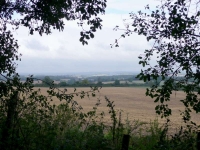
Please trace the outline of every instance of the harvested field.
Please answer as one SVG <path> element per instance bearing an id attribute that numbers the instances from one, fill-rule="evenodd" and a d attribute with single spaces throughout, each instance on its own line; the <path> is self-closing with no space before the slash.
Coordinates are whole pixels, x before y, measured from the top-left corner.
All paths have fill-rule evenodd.
<path id="1" fill-rule="evenodd" d="M 125 120 L 128 113 L 128 117 L 130 121 L 135 120 L 133 119 L 138 119 L 142 121 L 150 122 L 150 120 L 154 120 L 157 117 L 155 113 L 155 107 L 156 105 L 150 97 L 146 97 L 145 94 L 146 88 L 120 87 L 105 87 L 107 88 L 102 88 L 99 93 L 97 91 L 96 93 L 96 97 L 92 98 L 93 97 L 87 98 L 86 96 L 83 100 L 79 97 L 75 97 L 75 100 L 82 106 L 84 111 L 88 111 L 92 109 L 95 104 L 97 100 L 97 98 L 100 98 L 101 102 L 101 104 L 98 109 L 101 111 L 108 112 L 108 108 L 106 106 L 106 102 L 104 97 L 106 96 L 112 101 L 114 101 L 116 111 L 117 110 L 123 110 L 122 116 L 122 120 Z M 184 99 L 184 93 L 179 91 L 180 92 L 173 93 L 171 96 L 171 100 L 168 104 L 171 109 L 172 109 L 172 114 L 174 114 L 170 117 L 172 122 L 172 127 L 175 128 L 181 125 L 182 123 L 180 114 L 180 110 L 184 110 L 183 104 L 178 100 L 183 99 Z M 200 124 L 200 117 L 199 113 L 198 115 L 194 113 L 192 117 L 192 121 L 193 120 L 199 124 Z M 80 90 L 86 91 L 90 89 L 88 88 L 77 88 L 77 91 L 82 91 Z M 48 89 L 46 88 L 40 88 L 43 94 Z M 61 102 L 55 99 L 53 103 L 57 105 Z M 73 92 L 73 88 L 66 88 L 68 89 L 68 93 Z M 108 115 L 104 118 L 109 122 L 110 121 L 110 117 Z M 160 119 L 159 118 L 159 122 L 162 123 L 165 121 Z"/>

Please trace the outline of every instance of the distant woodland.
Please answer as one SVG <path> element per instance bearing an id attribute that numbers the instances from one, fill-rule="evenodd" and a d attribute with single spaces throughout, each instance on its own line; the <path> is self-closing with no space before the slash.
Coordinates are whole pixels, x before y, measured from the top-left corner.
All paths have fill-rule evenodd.
<path id="1" fill-rule="evenodd" d="M 157 81 L 150 78 L 150 79 L 145 82 L 138 79 L 137 76 L 138 75 L 116 75 L 94 76 L 74 75 L 61 75 L 56 76 L 46 75 L 48 76 L 43 75 L 40 76 L 35 76 L 34 79 L 35 79 L 33 83 L 35 87 L 48 87 L 51 85 L 55 86 L 56 87 L 87 87 L 91 86 L 106 87 L 150 87 L 155 84 L 159 86 L 163 85 L 164 81 L 160 79 L 161 80 L 157 80 Z M 27 77 L 27 76 L 21 76 L 21 81 L 24 83 Z M 181 80 L 183 78 L 181 77 L 177 77 L 177 80 Z"/>

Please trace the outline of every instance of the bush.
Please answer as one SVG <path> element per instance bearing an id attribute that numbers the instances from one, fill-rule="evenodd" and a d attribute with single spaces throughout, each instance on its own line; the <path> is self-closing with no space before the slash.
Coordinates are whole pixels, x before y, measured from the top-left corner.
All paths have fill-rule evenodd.
<path id="1" fill-rule="evenodd" d="M 167 133 L 168 125 L 161 127 L 158 122 L 158 120 L 155 120 L 149 124 L 136 120 L 131 123 L 127 117 L 124 124 L 122 121 L 121 115 L 122 111 L 116 111 L 115 108 L 114 102 L 105 97 L 111 120 L 111 122 L 106 125 L 103 119 L 104 117 L 104 113 L 97 114 L 97 109 L 100 104 L 100 100 L 97 98 L 97 102 L 92 110 L 87 112 L 83 112 L 77 102 L 73 100 L 74 94 L 79 95 L 82 99 L 86 95 L 95 96 L 95 92 L 99 89 L 93 88 L 87 92 L 75 92 L 71 94 L 68 94 L 64 91 L 51 87 L 47 92 L 47 96 L 42 95 L 39 90 L 35 91 L 30 85 L 28 89 L 22 88 L 26 83 L 32 85 L 31 80 L 24 83 L 16 82 L 20 85 L 17 87 L 10 89 L 13 92 L 4 93 L 5 99 L 1 101 L 0 106 L 0 148 L 4 150 L 24 149 L 33 150 L 37 149 L 76 150 L 81 150 L 95 149 L 104 150 L 119 150 L 122 146 L 122 139 L 124 134 L 127 134 L 131 136 L 129 145 L 129 149 L 139 150 L 148 149 L 195 149 L 196 143 L 196 138 L 195 133 L 197 129 L 195 125 L 189 126 L 185 129 L 181 128 L 180 132 L 168 138 Z M 55 106 L 50 103 L 54 97 L 62 101 L 62 104 Z"/>

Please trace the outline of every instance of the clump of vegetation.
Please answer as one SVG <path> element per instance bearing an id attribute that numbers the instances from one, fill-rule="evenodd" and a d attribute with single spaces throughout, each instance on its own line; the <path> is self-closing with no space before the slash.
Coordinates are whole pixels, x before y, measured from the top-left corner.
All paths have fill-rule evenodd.
<path id="1" fill-rule="evenodd" d="M 130 122 L 128 118 L 121 118 L 122 111 L 116 111 L 115 108 L 114 102 L 106 97 L 105 98 L 107 105 L 111 120 L 110 124 L 104 121 L 105 112 L 100 113 L 97 111 L 100 104 L 100 99 L 98 99 L 93 109 L 87 112 L 84 112 L 74 99 L 74 95 L 79 95 L 82 99 L 86 96 L 95 96 L 95 92 L 99 92 L 99 88 L 91 88 L 91 90 L 83 92 L 76 92 L 76 88 L 73 93 L 67 93 L 67 90 L 62 91 L 59 89 L 52 87 L 48 90 L 48 96 L 41 95 L 40 90 L 33 90 L 33 87 L 29 86 L 26 90 L 22 90 L 18 87 L 13 87 L 13 92 L 4 95 L 10 97 L 4 101 L 1 101 L 0 114 L 0 145 L 1 149 L 11 150 L 14 149 L 55 149 L 62 150 L 67 149 L 78 150 L 99 149 L 118 150 L 123 147 L 123 139 L 124 135 L 129 135 L 129 144 L 126 146 L 130 149 L 163 149 L 161 148 L 170 149 L 182 149 L 195 148 L 196 144 L 196 135 L 190 127 L 188 131 L 181 128 L 180 132 L 168 138 L 167 131 L 167 126 L 160 126 L 157 119 L 149 123 L 137 120 Z M 17 82 L 20 80 L 10 79 L 10 83 L 15 82 L 21 85 L 27 84 L 31 85 L 32 79 L 30 78 L 24 83 Z M 63 103 L 57 106 L 50 103 L 55 97 Z"/>
<path id="2" fill-rule="evenodd" d="M 180 128 L 179 132 L 169 137 L 168 132 L 168 120 L 164 127 L 160 127 L 157 121 L 151 122 L 149 126 L 137 120 L 132 126 L 128 120 L 123 124 L 121 116 L 117 117 L 117 113 L 114 108 L 114 102 L 105 97 L 111 119 L 111 123 L 107 126 L 103 121 L 104 113 L 97 114 L 97 109 L 100 104 L 99 99 L 91 112 L 82 112 L 80 107 L 74 99 L 74 94 L 83 98 L 86 96 L 95 96 L 95 92 L 98 92 L 98 87 L 93 88 L 89 91 L 76 92 L 72 93 L 67 93 L 67 90 L 62 91 L 51 84 L 47 95 L 42 95 L 39 90 L 33 90 L 33 77 L 27 78 L 25 82 L 21 84 L 19 75 L 16 72 L 16 65 L 15 61 L 20 59 L 21 54 L 18 54 L 19 45 L 11 33 L 16 30 L 21 26 L 28 27 L 29 31 L 31 35 L 37 32 L 41 35 L 51 33 L 51 29 L 56 29 L 60 31 L 64 30 L 64 19 L 71 20 L 79 20 L 78 24 L 82 29 L 84 21 L 89 26 L 88 30 L 82 30 L 80 34 L 80 41 L 84 46 L 90 38 L 94 38 L 94 32 L 102 27 L 102 20 L 98 17 L 99 13 L 104 14 L 106 6 L 106 1 L 101 0 L 85 1 L 68 1 L 60 0 L 47 3 L 43 0 L 33 1 L 7 1 L 3 0 L 0 5 L 0 14 L 1 18 L 0 31 L 0 134 L 0 149 L 5 150 L 33 150 L 37 149 L 76 150 L 106 149 L 110 150 L 127 149 L 171 149 L 175 150 L 194 149 L 200 145 L 199 138 L 196 143 L 198 127 L 194 122 L 189 122 L 191 118 L 190 113 L 193 109 L 196 113 L 200 112 L 200 101 L 198 97 L 200 93 L 199 83 L 200 79 L 199 67 L 200 63 L 199 56 L 199 18 L 200 14 L 198 1 L 188 1 L 183 0 L 167 1 L 163 1 L 163 5 L 157 10 L 151 11 L 149 15 L 140 11 L 138 15 L 131 13 L 130 16 L 133 21 L 132 26 L 127 25 L 125 32 L 122 37 L 129 35 L 134 32 L 146 36 L 147 40 L 154 40 L 154 46 L 149 50 L 145 50 L 145 55 L 139 56 L 140 62 L 144 67 L 150 65 L 151 57 L 155 52 L 159 54 L 157 65 L 142 70 L 138 77 L 145 82 L 154 79 L 151 83 L 151 89 L 147 89 L 146 95 L 155 98 L 155 102 L 160 102 L 155 111 L 163 117 L 167 117 L 171 114 L 171 110 L 164 102 L 170 100 L 170 95 L 174 90 L 181 89 L 186 93 L 186 98 L 180 101 L 185 105 L 185 111 L 182 113 L 184 121 L 188 124 L 185 128 Z M 57 106 L 51 104 L 54 96 L 64 103 Z M 195 3 L 197 10 L 193 14 L 189 13 L 191 8 L 190 6 L 191 2 Z M 156 81 L 161 78 L 164 82 L 160 89 Z M 177 81 L 178 74 L 183 72 L 185 77 Z M 87 79 L 80 84 L 88 86 Z M 44 84 L 52 83 L 49 77 Z M 119 86 L 120 82 L 116 80 L 113 85 Z M 123 134 L 128 135 L 126 141 Z M 114 43 L 118 46 L 117 39 Z M 150 10 L 148 5 L 145 9 Z M 133 27 L 133 31 L 128 27 Z"/>

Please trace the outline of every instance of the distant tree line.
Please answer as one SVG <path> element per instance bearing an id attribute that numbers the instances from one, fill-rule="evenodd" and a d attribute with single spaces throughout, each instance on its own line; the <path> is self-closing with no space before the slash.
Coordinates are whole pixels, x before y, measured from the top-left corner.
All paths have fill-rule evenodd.
<path id="1" fill-rule="evenodd" d="M 73 79 L 72 79 L 68 81 L 64 81 L 62 80 L 58 82 L 59 81 L 54 81 L 53 79 L 48 76 L 45 76 L 42 80 L 42 82 L 40 83 L 34 84 L 35 87 L 50 87 L 48 86 L 53 85 L 55 87 L 87 87 L 91 86 L 106 87 L 142 87 L 151 86 L 153 85 L 155 81 L 150 81 L 142 83 L 137 83 L 131 82 L 128 80 L 123 81 L 123 83 L 119 80 L 117 79 L 113 81 L 111 79 L 110 83 L 106 83 L 106 84 L 100 80 L 97 82 L 92 82 L 88 80 L 90 79 L 84 79 L 77 81 Z"/>

